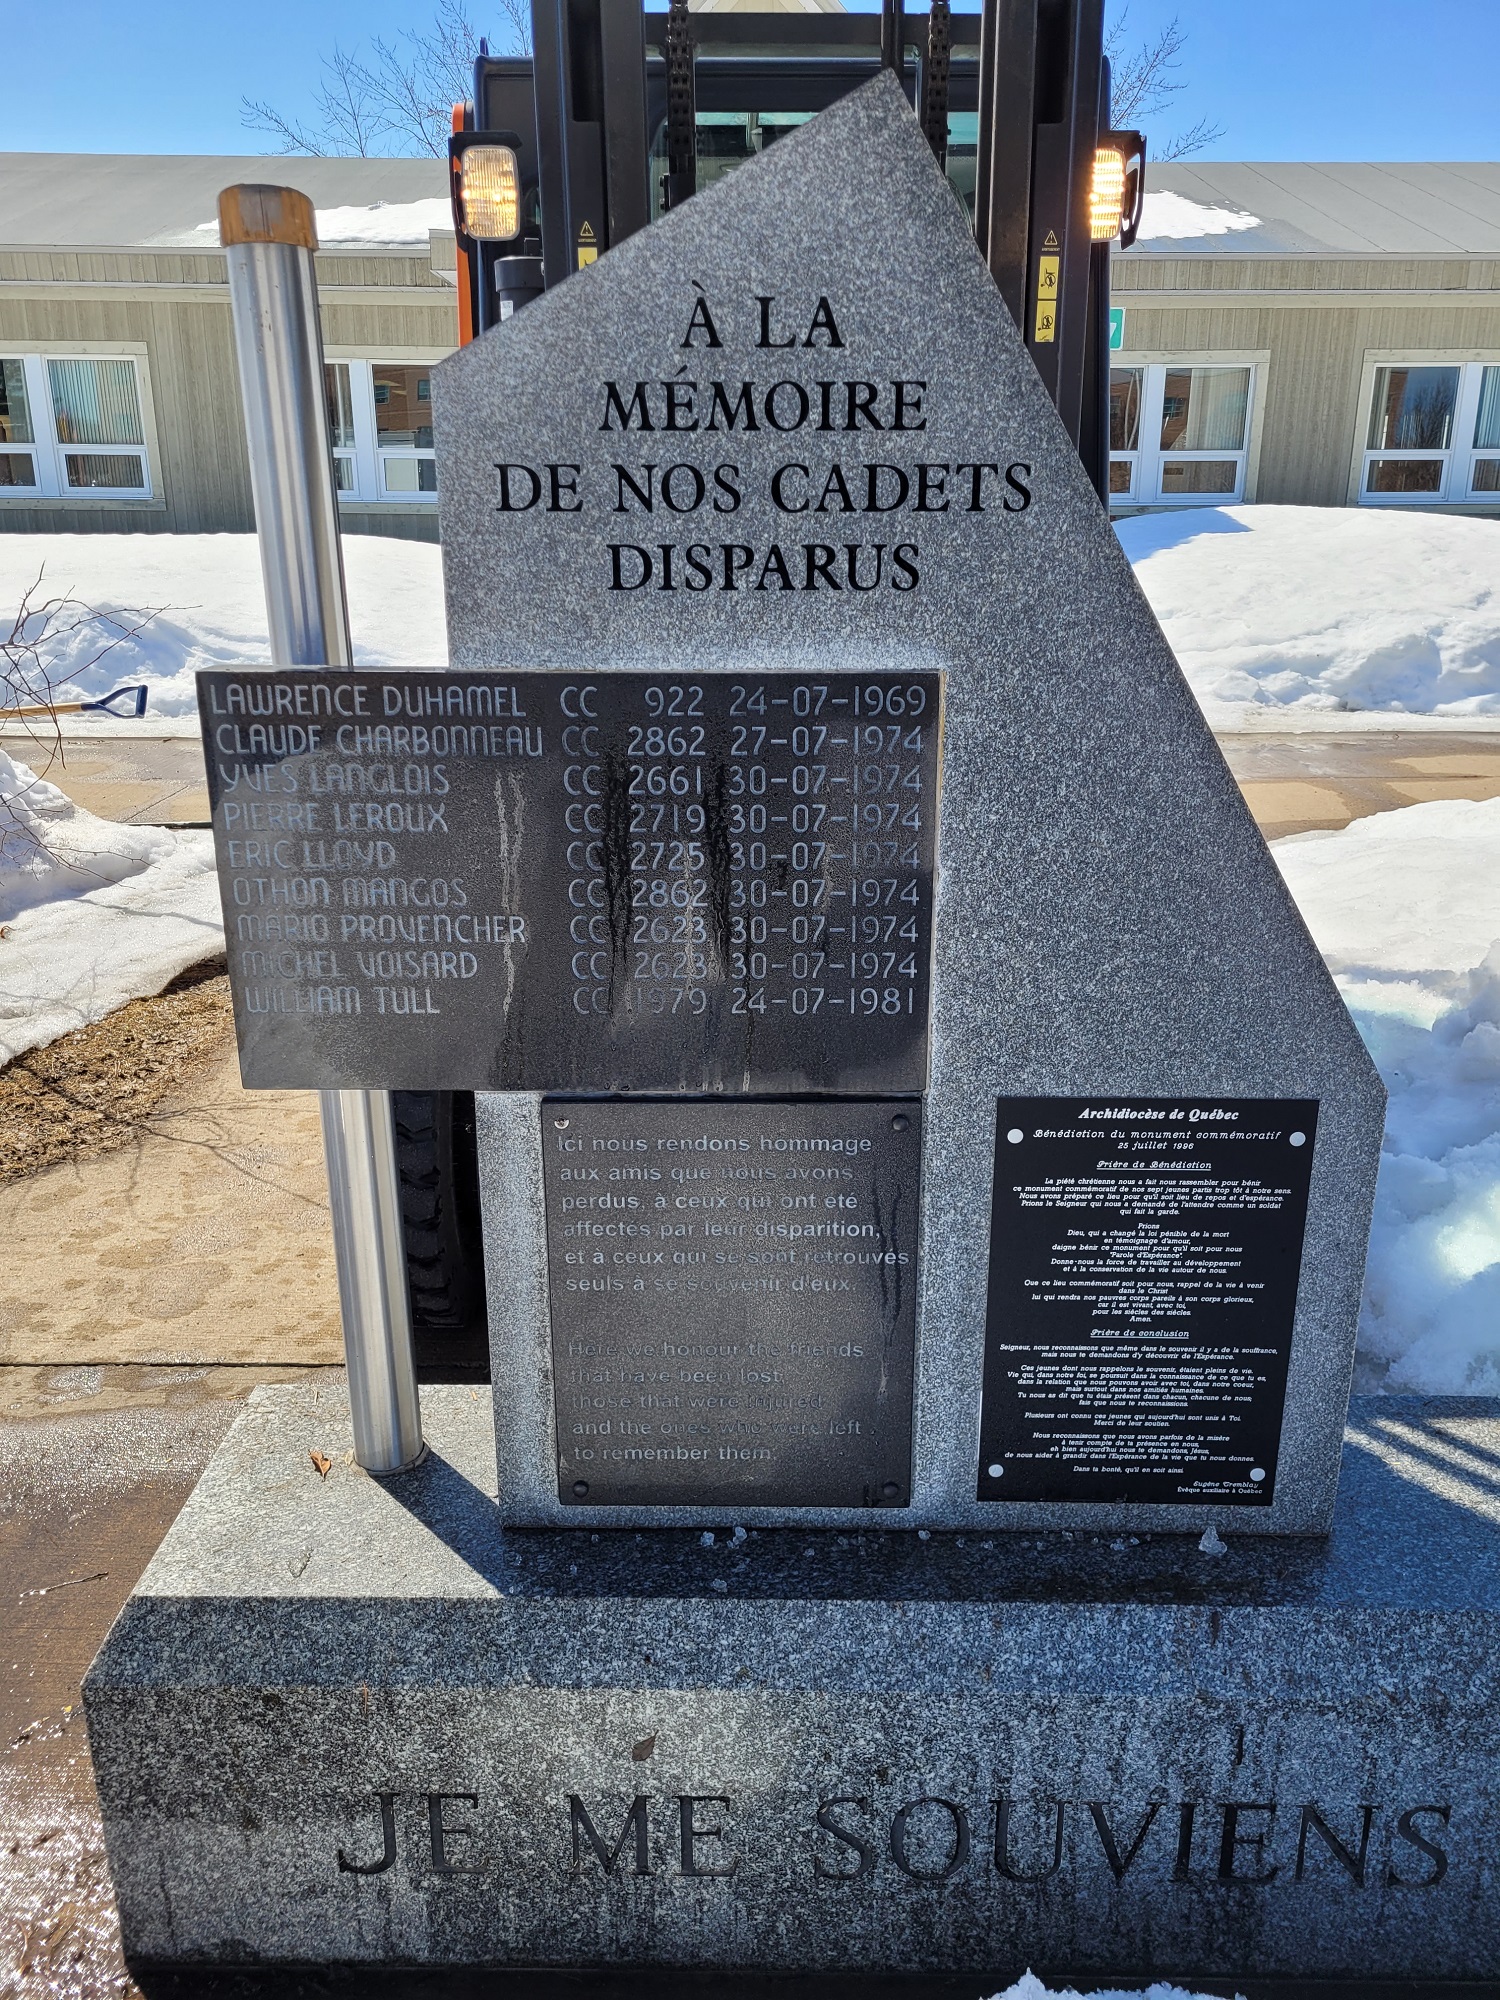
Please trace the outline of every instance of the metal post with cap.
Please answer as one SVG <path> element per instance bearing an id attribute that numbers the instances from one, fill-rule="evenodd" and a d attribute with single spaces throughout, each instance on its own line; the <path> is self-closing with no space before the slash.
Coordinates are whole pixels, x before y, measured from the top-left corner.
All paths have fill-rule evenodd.
<path id="1" fill-rule="evenodd" d="M 220 234 L 226 257 L 273 665 L 352 667 L 352 660 L 327 412 L 314 256 L 317 246 L 313 203 L 297 189 L 243 184 L 224 190 L 219 199 Z M 392 1107 L 388 1092 L 339 1089 L 319 1092 L 356 1459 L 371 1474 L 395 1474 L 414 1464 L 424 1451 L 415 1374 Z"/>

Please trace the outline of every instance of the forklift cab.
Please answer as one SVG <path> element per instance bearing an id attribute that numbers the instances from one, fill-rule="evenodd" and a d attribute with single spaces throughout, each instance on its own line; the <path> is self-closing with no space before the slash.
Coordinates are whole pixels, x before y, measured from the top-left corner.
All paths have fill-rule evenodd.
<path id="1" fill-rule="evenodd" d="M 881 18 L 873 15 L 695 14 L 689 18 L 693 163 L 688 188 L 673 160 L 672 68 L 684 58 L 672 45 L 676 18 L 667 12 L 639 15 L 639 41 L 603 0 L 592 38 L 573 10 L 564 31 L 570 43 L 565 78 L 540 33 L 538 57 L 481 55 L 475 65 L 473 99 L 455 110 L 452 164 L 460 281 L 470 337 L 495 325 L 542 286 L 543 272 L 517 269 L 517 258 L 541 260 L 548 285 L 592 261 L 610 244 L 662 215 L 673 200 L 706 188 L 875 75 L 881 67 Z M 951 16 L 951 55 L 946 74 L 946 165 L 949 178 L 973 223 L 978 135 L 979 16 Z M 466 190 L 465 156 L 501 146 L 514 152 L 517 178 L 514 233 L 504 239 L 473 234 Z M 904 85 L 918 107 L 930 85 L 929 16 L 907 16 Z M 567 226 L 543 251 L 543 206 L 567 208 Z M 554 132 L 539 140 L 538 104 L 559 100 Z"/>
<path id="2" fill-rule="evenodd" d="M 694 14 L 697 188 L 701 191 L 868 80 L 879 70 L 881 18 L 877 15 L 800 15 Z M 946 171 L 973 224 L 978 114 L 979 15 L 952 16 Z M 647 57 L 648 183 L 653 221 L 664 211 L 664 184 L 668 172 L 667 65 L 662 51 L 668 15 L 646 15 Z M 926 87 L 928 16 L 906 16 L 907 47 L 902 80 L 915 107 L 922 103 Z"/>
<path id="3" fill-rule="evenodd" d="M 946 0 L 931 0 L 928 13 L 906 15 L 899 0 L 886 0 L 881 15 L 693 12 L 680 0 L 665 13 L 641 13 L 637 0 L 533 0 L 534 54 L 478 58 L 472 100 L 455 108 L 450 160 L 458 259 L 461 339 L 473 338 L 866 82 L 883 67 L 897 74 L 1102 502 L 1108 503 L 1108 281 L 1110 244 L 1132 242 L 1144 191 L 1144 137 L 1110 129 L 1108 65 L 1103 56 L 1103 0 L 986 0 L 982 14 L 952 14 Z"/>

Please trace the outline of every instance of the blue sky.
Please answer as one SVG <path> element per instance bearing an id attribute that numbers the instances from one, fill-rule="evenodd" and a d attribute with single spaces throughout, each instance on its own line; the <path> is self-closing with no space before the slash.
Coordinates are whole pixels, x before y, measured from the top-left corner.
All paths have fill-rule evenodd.
<path id="1" fill-rule="evenodd" d="M 1500 72 L 1500 0 L 1129 0 L 1129 30 L 1143 36 L 1177 15 L 1188 34 L 1178 108 L 1156 121 L 1161 135 L 1204 115 L 1225 131 L 1204 156 L 1225 159 L 1493 159 L 1500 155 L 1495 86 Z M 240 126 L 240 96 L 264 97 L 295 113 L 304 110 L 322 50 L 427 22 L 427 0 L 256 0 L 252 10 L 187 0 L 53 0 L 7 11 L 4 148 L 41 151 L 256 152 L 268 143 Z M 470 0 L 482 28 L 487 11 L 483 0 Z"/>

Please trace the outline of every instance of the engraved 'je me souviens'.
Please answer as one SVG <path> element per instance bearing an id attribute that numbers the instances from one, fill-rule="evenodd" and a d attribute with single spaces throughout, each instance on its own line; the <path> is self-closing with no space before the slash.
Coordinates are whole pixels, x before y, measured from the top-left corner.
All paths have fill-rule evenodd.
<path id="1" fill-rule="evenodd" d="M 1155 1885 L 1262 1887 L 1303 1883 L 1410 1889 L 1436 1888 L 1449 1873 L 1450 1804 L 1328 1806 L 1316 1801 L 1289 1805 L 1273 1800 L 1150 1802 L 1131 1806 L 1105 1801 L 995 1799 L 973 1804 L 925 1793 L 891 1810 L 865 1795 L 823 1797 L 796 1836 L 806 1874 L 829 1884 L 894 1873 L 921 1884 L 965 1876 L 1039 1885 L 1069 1868 L 1079 1878 L 1097 1870 L 1122 1886 L 1133 1871 Z M 729 1795 L 635 1795 L 616 1835 L 614 1815 L 623 1809 L 570 1793 L 555 1801 L 554 1865 L 575 1875 L 731 1878 L 755 1860 L 744 1808 Z M 377 1793 L 380 1851 L 335 1850 L 339 1873 L 378 1876 L 394 1865 L 402 1844 L 416 1870 L 446 1876 L 492 1872 L 502 1865 L 502 1828 L 484 1821 L 479 1795 L 466 1791 Z M 789 1829 L 777 1825 L 768 1853 L 783 1867 Z M 656 1738 L 648 1737 L 632 1753 L 644 1760 L 654 1753 Z"/>

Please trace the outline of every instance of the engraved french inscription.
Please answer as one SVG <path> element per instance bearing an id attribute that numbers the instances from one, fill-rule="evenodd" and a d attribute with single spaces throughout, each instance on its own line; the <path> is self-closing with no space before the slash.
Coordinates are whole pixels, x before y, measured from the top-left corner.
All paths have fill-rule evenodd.
<path id="1" fill-rule="evenodd" d="M 541 1107 L 560 1499 L 567 1505 L 900 1506 L 909 1502 L 920 1121 L 917 1102 L 611 1102 L 550 1099 Z"/>

